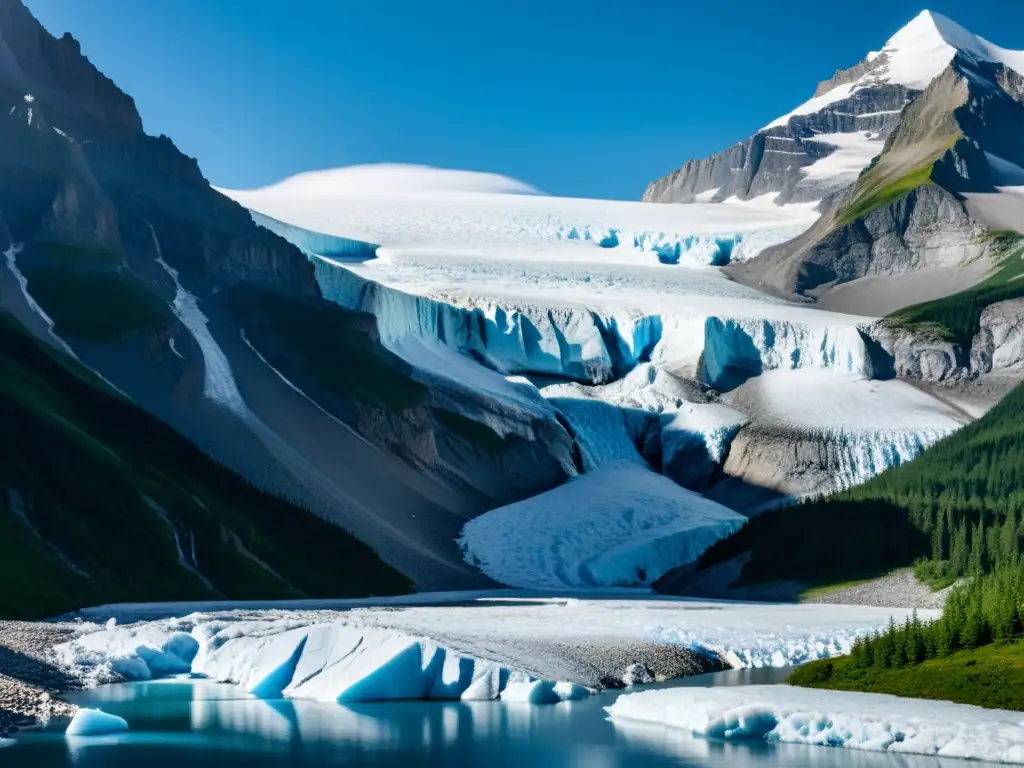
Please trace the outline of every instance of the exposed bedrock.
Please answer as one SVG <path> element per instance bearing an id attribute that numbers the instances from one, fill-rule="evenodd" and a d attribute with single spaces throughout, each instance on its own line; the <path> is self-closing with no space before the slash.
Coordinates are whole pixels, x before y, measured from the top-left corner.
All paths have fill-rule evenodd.
<path id="1" fill-rule="evenodd" d="M 963 350 L 960 345 L 929 329 L 909 327 L 887 320 L 877 322 L 868 329 L 869 334 L 892 359 L 896 375 L 932 384 L 943 383 L 951 384 L 993 375 L 1018 375 L 1024 371 L 1024 299 L 1014 299 L 990 305 L 981 312 L 978 331 L 969 350 Z"/>
<path id="2" fill-rule="evenodd" d="M 980 321 L 980 330 L 973 342 L 970 352 L 970 370 L 976 374 L 1024 372 L 1024 298 L 995 303 L 983 310 Z"/>
<path id="3" fill-rule="evenodd" d="M 942 429 L 857 430 L 800 428 L 751 424 L 743 428 L 733 439 L 723 468 L 725 477 L 709 494 L 714 499 L 749 512 L 781 500 L 833 493 L 863 482 L 884 470 L 915 458 L 924 450 L 950 432 Z"/>
<path id="4" fill-rule="evenodd" d="M 880 144 L 898 124 L 900 112 L 914 92 L 900 85 L 880 84 L 872 87 L 859 89 L 849 97 L 828 105 L 816 113 L 790 116 L 784 123 L 770 126 L 725 150 L 707 158 L 689 161 L 681 168 L 649 185 L 642 198 L 646 202 L 680 203 L 694 202 L 699 194 L 708 193 L 712 201 L 720 201 L 735 196 L 742 200 L 770 193 L 778 193 L 777 204 L 820 200 L 853 180 L 844 178 L 809 178 L 804 169 L 836 152 L 837 148 L 817 136 L 844 133 L 870 133 Z"/>
<path id="5" fill-rule="evenodd" d="M 941 268 L 957 267 L 995 255 L 991 241 L 984 236 L 986 228 L 972 217 L 955 195 L 933 184 L 925 184 L 898 199 L 848 223 L 835 224 L 846 198 L 833 200 L 834 211 L 826 214 L 807 232 L 787 243 L 766 249 L 756 260 L 730 266 L 727 270 L 739 282 L 758 285 L 783 295 L 801 294 L 812 295 L 836 285 L 871 276 L 893 276 Z"/>

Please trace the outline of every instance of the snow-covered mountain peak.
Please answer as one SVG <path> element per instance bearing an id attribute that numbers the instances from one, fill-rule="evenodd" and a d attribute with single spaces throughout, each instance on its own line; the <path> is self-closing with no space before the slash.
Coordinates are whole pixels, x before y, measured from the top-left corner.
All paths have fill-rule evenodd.
<path id="1" fill-rule="evenodd" d="M 247 192 L 271 196 L 324 199 L 338 197 L 396 195 L 445 192 L 530 195 L 544 195 L 541 191 L 526 183 L 510 177 L 494 173 L 445 169 L 421 165 L 390 163 L 349 166 L 301 173 L 265 187 Z"/>
<path id="2" fill-rule="evenodd" d="M 879 72 L 885 82 L 901 84 L 921 91 L 946 68 L 956 54 L 960 52 L 981 61 L 1001 63 L 1020 72 L 1024 72 L 1024 52 L 1003 49 L 975 35 L 948 17 L 929 11 L 923 11 L 889 40 L 881 53 L 887 60 Z"/>
<path id="3" fill-rule="evenodd" d="M 820 84 L 813 98 L 767 125 L 763 130 L 786 126 L 792 116 L 814 114 L 838 102 L 848 99 L 864 88 L 890 85 L 901 86 L 916 91 L 924 90 L 950 63 L 958 52 L 976 60 L 1003 64 L 1024 75 L 1024 52 L 1001 48 L 975 35 L 948 17 L 927 10 L 922 12 L 890 38 L 881 50 L 870 52 L 861 63 L 847 70 L 837 72 L 833 78 Z"/>

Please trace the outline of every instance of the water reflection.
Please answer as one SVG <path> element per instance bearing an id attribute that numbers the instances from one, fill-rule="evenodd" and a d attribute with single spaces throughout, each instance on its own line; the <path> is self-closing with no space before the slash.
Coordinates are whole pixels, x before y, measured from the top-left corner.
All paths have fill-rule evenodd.
<path id="1" fill-rule="evenodd" d="M 509 705 L 493 702 L 395 702 L 344 706 L 332 703 L 257 700 L 231 687 L 200 681 L 117 685 L 75 696 L 76 702 L 95 706 L 128 719 L 133 731 L 116 739 L 78 739 L 70 743 L 58 732 L 23 737 L 18 746 L 5 750 L 2 767 L 161 768 L 221 768 L 225 763 L 257 768 L 369 765 L 400 768 L 424 766 L 487 766 L 491 768 L 589 768 L 705 766 L 723 768 L 966 768 L 963 761 L 794 745 L 713 743 L 664 726 L 608 720 L 603 709 L 614 701 L 615 693 L 552 706 Z M 754 670 L 685 683 L 728 684 L 774 681 L 774 670 Z"/>

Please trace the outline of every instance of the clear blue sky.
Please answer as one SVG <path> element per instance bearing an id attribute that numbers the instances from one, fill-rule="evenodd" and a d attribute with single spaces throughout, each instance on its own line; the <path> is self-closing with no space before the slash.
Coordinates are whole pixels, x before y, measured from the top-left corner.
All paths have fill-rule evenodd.
<path id="1" fill-rule="evenodd" d="M 1024 48 L 1023 0 L 858 0 L 854 2 L 726 0 L 24 0 L 52 33 L 73 32 L 92 61 L 136 99 L 148 132 L 169 134 L 183 151 L 198 158 L 207 177 L 222 187 L 255 187 L 304 170 L 368 162 L 405 162 L 506 173 L 558 195 L 637 199 L 648 182 L 692 158 L 722 149 L 810 97 L 817 81 L 859 60 L 927 6 L 1003 47 Z"/>

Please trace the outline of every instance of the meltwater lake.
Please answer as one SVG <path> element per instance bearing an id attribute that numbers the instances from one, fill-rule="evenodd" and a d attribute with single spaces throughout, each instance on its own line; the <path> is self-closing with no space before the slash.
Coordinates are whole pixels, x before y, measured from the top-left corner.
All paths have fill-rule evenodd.
<path id="1" fill-rule="evenodd" d="M 767 744 L 761 741 L 721 743 L 695 738 L 677 729 L 609 720 L 604 709 L 616 699 L 616 691 L 556 705 L 411 701 L 349 705 L 287 700 L 270 701 L 253 698 L 235 686 L 199 680 L 168 680 L 112 685 L 66 697 L 77 704 L 101 709 L 129 720 L 131 732 L 114 736 L 66 738 L 62 728 L 20 735 L 15 746 L 0 750 L 0 767 L 53 768 L 68 766 L 92 768 L 208 768 L 236 765 L 263 768 L 342 766 L 381 766 L 386 767 L 453 766 L 609 768 L 615 766 L 654 768 L 687 766 L 833 768 L 964 768 L 968 761 L 866 752 L 838 748 Z M 788 670 L 756 669 L 731 671 L 676 681 L 668 685 L 740 685 L 781 682 Z"/>

